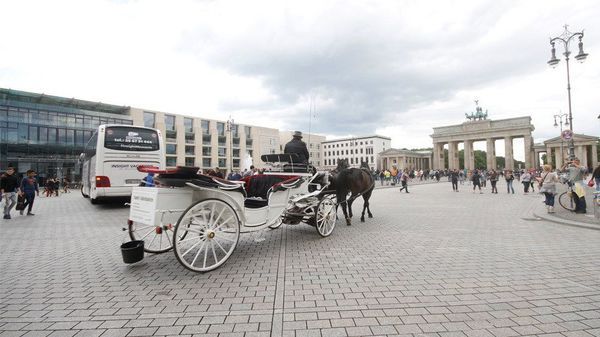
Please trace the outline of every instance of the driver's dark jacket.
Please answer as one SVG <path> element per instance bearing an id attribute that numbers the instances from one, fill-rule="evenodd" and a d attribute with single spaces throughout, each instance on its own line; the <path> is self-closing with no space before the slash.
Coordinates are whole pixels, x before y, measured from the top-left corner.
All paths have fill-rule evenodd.
<path id="1" fill-rule="evenodd" d="M 302 141 L 299 139 L 294 138 L 286 144 L 284 149 L 284 153 L 289 154 L 294 153 L 298 155 L 299 157 L 300 162 L 303 163 L 307 164 L 308 162 L 309 156 L 309 152 L 308 152 L 306 143 Z"/>

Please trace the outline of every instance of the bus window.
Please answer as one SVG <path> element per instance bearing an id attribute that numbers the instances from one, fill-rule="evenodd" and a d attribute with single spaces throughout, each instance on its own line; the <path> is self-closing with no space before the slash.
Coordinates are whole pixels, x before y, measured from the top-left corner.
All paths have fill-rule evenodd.
<path id="1" fill-rule="evenodd" d="M 159 139 L 156 131 L 148 129 L 137 129 L 133 130 L 129 127 L 109 127 L 106 129 L 105 136 L 104 147 L 108 149 L 126 151 L 154 151 L 159 150 Z"/>

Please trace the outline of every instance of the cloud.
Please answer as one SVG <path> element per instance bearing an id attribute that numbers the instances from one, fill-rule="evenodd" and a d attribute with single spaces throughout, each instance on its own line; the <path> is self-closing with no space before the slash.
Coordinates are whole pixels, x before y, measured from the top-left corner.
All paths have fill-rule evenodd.
<path id="1" fill-rule="evenodd" d="M 230 116 L 242 123 L 308 131 L 310 108 L 315 102 L 316 112 L 311 119 L 311 131 L 329 135 L 361 135 L 377 133 L 392 137 L 394 147 L 428 147 L 433 126 L 462 123 L 465 113 L 473 110 L 473 99 L 478 98 L 494 119 L 529 115 L 534 119 L 536 139 L 555 136 L 551 114 L 567 111 L 564 68 L 564 61 L 553 71 L 544 64 L 549 57 L 548 36 L 560 34 L 563 22 L 571 22 L 573 31 L 586 28 L 585 45 L 590 56 L 586 65 L 572 64 L 573 106 L 576 132 L 598 134 L 597 107 L 599 102 L 595 91 L 600 85 L 600 23 L 594 15 L 600 11 L 600 5 L 592 0 L 569 3 L 558 1 L 442 1 L 438 2 L 382 1 L 182 1 L 165 3 L 160 1 L 72 1 L 3 2 L 0 8 L 13 14 L 0 20 L 0 29 L 11 32 L 0 46 L 3 61 L 0 70 L 0 86 L 211 118 L 225 119 Z M 27 23 L 20 19 L 27 12 Z"/>

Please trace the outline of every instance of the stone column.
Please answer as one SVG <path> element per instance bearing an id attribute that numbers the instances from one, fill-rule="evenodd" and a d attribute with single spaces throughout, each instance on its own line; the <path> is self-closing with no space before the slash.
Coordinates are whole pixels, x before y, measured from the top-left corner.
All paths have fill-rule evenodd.
<path id="1" fill-rule="evenodd" d="M 435 144 L 434 149 L 433 168 L 437 170 L 440 170 L 445 168 L 445 162 L 444 147 L 443 149 L 444 143 L 439 142 Z"/>
<path id="2" fill-rule="evenodd" d="M 557 166 L 563 165 L 564 161 L 564 155 L 560 148 L 558 147 L 559 148 L 555 148 L 555 159 Z"/>
<path id="3" fill-rule="evenodd" d="M 465 140 L 464 143 L 464 164 L 465 168 L 469 170 L 473 170 L 474 168 L 473 144 L 473 140 Z"/>
<path id="4" fill-rule="evenodd" d="M 439 164 L 438 159 L 439 161 L 439 147 L 438 143 L 434 143 L 433 146 L 433 155 L 432 169 L 437 169 Z"/>
<path id="5" fill-rule="evenodd" d="M 513 170 L 514 168 L 514 164 L 513 147 L 512 138 L 510 137 L 506 137 L 504 138 L 505 148 L 505 168 L 508 169 Z M 526 151 L 528 151 L 527 148 Z"/>
<path id="6" fill-rule="evenodd" d="M 487 145 L 486 158 L 487 169 L 496 169 L 496 160 L 495 147 L 495 143 L 494 139 L 490 138 L 489 137 L 486 141 Z"/>
<path id="7" fill-rule="evenodd" d="M 531 135 L 530 134 L 524 136 L 524 147 L 525 165 L 527 169 L 533 167 L 534 167 L 533 159 L 531 155 L 531 152 L 533 148 L 533 139 Z"/>
<path id="8" fill-rule="evenodd" d="M 591 161 L 592 167 L 595 168 L 598 166 L 597 146 L 595 143 L 594 143 L 592 146 Z"/>
<path id="9" fill-rule="evenodd" d="M 553 166 L 553 168 L 556 168 L 558 166 L 562 165 L 562 163 L 559 163 L 557 166 L 552 160 L 552 148 L 548 145 L 546 149 L 546 160 L 545 164 L 549 164 Z"/>
<path id="10" fill-rule="evenodd" d="M 580 145 L 579 148 L 579 156 L 578 156 L 580 159 L 581 165 L 587 167 L 588 165 L 587 150 L 587 146 L 585 145 Z"/>
<path id="11" fill-rule="evenodd" d="M 448 145 L 448 168 L 450 169 L 454 169 L 458 168 L 457 161 L 458 163 L 458 142 L 449 142 Z"/>

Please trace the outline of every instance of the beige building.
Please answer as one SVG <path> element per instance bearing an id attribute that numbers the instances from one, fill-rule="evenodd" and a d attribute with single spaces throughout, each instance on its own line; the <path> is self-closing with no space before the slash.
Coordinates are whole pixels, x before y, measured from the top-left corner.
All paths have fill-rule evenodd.
<path id="1" fill-rule="evenodd" d="M 431 168 L 432 159 L 433 155 L 431 151 L 414 151 L 391 148 L 379 153 L 380 167 L 382 169 L 390 169 L 394 166 L 399 169 L 407 169 L 411 170 L 415 169 L 420 170 L 426 170 Z"/>
<path id="2" fill-rule="evenodd" d="M 278 153 L 280 141 L 278 129 L 238 124 L 229 126 L 228 122 L 143 109 L 131 108 L 130 112 L 134 125 L 153 127 L 163 132 L 166 148 L 166 167 L 181 166 L 196 166 L 204 169 L 208 169 L 217 167 L 228 170 L 243 170 L 252 164 L 259 168 L 265 165 L 260 159 L 261 154 Z"/>
<path id="3" fill-rule="evenodd" d="M 535 156 L 535 167 L 539 167 L 541 165 L 540 158 L 540 154 L 545 153 L 546 155 L 546 161 L 544 164 L 548 163 L 559 168 L 568 160 L 568 153 L 569 141 L 563 140 L 560 136 L 546 140 L 543 144 L 537 144 L 534 146 Z M 592 169 L 598 166 L 599 162 L 597 152 L 597 147 L 598 137 L 580 134 L 573 134 L 575 156 L 580 159 L 581 165 Z"/>
<path id="4" fill-rule="evenodd" d="M 326 137 L 321 135 L 303 133 L 303 137 L 302 139 L 307 145 L 309 153 L 309 163 L 318 168 L 322 167 L 323 163 L 321 155 L 321 144 L 326 141 Z M 279 131 L 280 147 L 280 151 L 282 154 L 286 143 L 292 139 L 293 131 Z"/>

